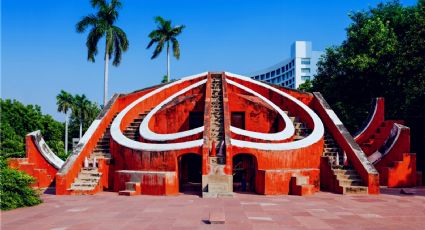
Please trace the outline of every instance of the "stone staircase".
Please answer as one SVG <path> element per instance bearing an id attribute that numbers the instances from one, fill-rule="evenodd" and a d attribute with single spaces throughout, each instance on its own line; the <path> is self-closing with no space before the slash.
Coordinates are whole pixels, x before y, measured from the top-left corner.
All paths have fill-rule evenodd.
<path id="1" fill-rule="evenodd" d="M 109 125 L 106 129 L 102 137 L 98 141 L 93 151 L 87 159 L 83 163 L 84 165 L 75 179 L 71 186 L 69 190 L 73 194 L 83 195 L 88 194 L 93 194 L 97 192 L 102 190 L 102 186 L 100 182 L 102 173 L 98 171 L 98 167 L 97 163 L 99 159 L 105 159 L 107 163 L 110 163 L 112 157 L 110 151 L 110 137 L 111 139 L 110 128 L 113 120 L 114 120 L 118 113 L 114 115 L 114 116 Z"/>
<path id="2" fill-rule="evenodd" d="M 367 156 L 369 156 L 379 149 L 384 143 L 390 134 L 392 128 L 394 123 L 398 121 L 389 120 L 388 121 L 384 121 L 380 126 L 375 132 L 374 134 L 370 136 L 368 140 L 364 141 L 363 143 L 359 143 L 360 146 Z"/>
<path id="3" fill-rule="evenodd" d="M 299 121 L 300 120 L 296 117 L 289 116 L 291 117 L 288 118 L 290 118 L 294 125 L 295 129 L 294 140 L 296 140 L 294 141 L 303 139 L 306 137 L 311 133 L 311 129 L 307 128 L 305 124 Z"/>
<path id="4" fill-rule="evenodd" d="M 322 157 L 326 157 L 331 169 L 336 183 L 334 188 L 334 192 L 341 194 L 367 194 L 368 190 L 367 186 L 364 186 L 364 183 L 360 176 L 354 168 L 349 164 L 344 164 L 344 154 L 330 134 L 326 132 L 325 135 L 325 142 L 324 149 Z"/>
<path id="5" fill-rule="evenodd" d="M 307 176 L 297 175 L 295 174 L 291 176 L 291 195 L 300 195 L 298 196 L 310 195 L 314 194 L 314 185 L 310 184 L 309 183 L 309 177 Z"/>
<path id="6" fill-rule="evenodd" d="M 151 110 L 149 110 L 139 114 L 138 117 L 135 118 L 126 129 L 124 132 L 124 135 L 130 139 L 138 141 L 139 137 L 140 137 L 139 128 L 143 120 L 146 116 Z"/>
<path id="7" fill-rule="evenodd" d="M 119 195 L 130 196 L 137 195 L 141 195 L 141 184 L 140 182 L 136 182 L 128 181 L 130 182 L 125 182 L 125 190 L 123 190 L 119 191 Z"/>
<path id="8" fill-rule="evenodd" d="M 232 175 L 225 175 L 224 171 L 225 163 L 225 156 L 224 131 L 224 122 L 223 101 L 222 74 L 213 74 L 211 77 L 212 84 L 211 97 L 210 129 L 210 140 L 212 143 L 211 150 L 211 154 L 209 158 L 209 162 L 211 169 L 209 175 L 203 175 L 202 181 L 203 193 L 203 197 L 233 197 Z"/>

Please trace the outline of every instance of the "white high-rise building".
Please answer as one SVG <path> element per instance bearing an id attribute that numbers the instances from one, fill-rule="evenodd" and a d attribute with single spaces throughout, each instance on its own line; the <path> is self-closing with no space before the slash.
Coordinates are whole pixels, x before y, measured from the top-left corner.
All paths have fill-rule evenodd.
<path id="1" fill-rule="evenodd" d="M 317 70 L 317 63 L 320 57 L 324 52 L 322 51 L 312 51 L 312 43 L 309 41 L 297 41 L 292 44 L 291 49 L 291 57 L 270 67 L 253 73 L 248 75 L 254 79 L 276 84 L 287 87 L 296 89 L 299 85 L 303 83 L 307 80 L 312 80 Z"/>

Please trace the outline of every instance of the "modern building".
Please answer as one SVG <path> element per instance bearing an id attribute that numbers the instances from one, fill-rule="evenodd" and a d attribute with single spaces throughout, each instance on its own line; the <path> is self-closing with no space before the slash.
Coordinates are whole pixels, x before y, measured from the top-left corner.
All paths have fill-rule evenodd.
<path id="1" fill-rule="evenodd" d="M 93 194 L 105 190 L 114 191 L 121 195 L 175 195 L 183 192 L 198 193 L 205 197 L 233 196 L 238 191 L 269 195 L 285 194 L 298 195 L 309 195 L 321 190 L 344 194 L 352 193 L 379 194 L 379 184 L 393 187 L 414 186 L 421 174 L 417 172 L 415 154 L 410 153 L 410 130 L 396 121 L 384 121 L 383 100 L 378 100 L 367 125 L 354 137 L 347 132 L 343 124 L 320 93 L 307 93 L 278 86 L 274 87 L 263 82 L 239 75 L 226 72 L 205 72 L 165 84 L 150 87 L 126 94 L 115 94 L 93 122 L 65 162 L 60 159 L 50 150 L 38 131 L 26 136 L 26 158 L 11 159 L 8 165 L 26 172 L 36 178 L 35 186 L 42 188 L 54 186 L 57 195 Z"/>
<path id="2" fill-rule="evenodd" d="M 290 57 L 281 62 L 270 67 L 262 70 L 257 71 L 248 75 L 256 80 L 264 81 L 270 83 L 275 84 L 286 87 L 296 89 L 299 85 L 303 83 L 307 80 L 312 80 L 316 74 L 317 68 L 317 63 L 320 57 L 324 53 L 321 51 L 312 51 L 312 43 L 309 41 L 297 41 L 292 44 L 291 49 Z"/>

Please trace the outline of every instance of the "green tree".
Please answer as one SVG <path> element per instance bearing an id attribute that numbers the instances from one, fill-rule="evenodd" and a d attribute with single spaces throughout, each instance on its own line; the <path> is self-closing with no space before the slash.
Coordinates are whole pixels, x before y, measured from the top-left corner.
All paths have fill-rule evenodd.
<path id="1" fill-rule="evenodd" d="M 108 65 L 110 57 L 114 56 L 113 63 L 114 66 L 118 66 L 121 61 L 123 52 L 127 51 L 129 44 L 126 34 L 122 29 L 114 25 L 118 18 L 118 9 L 122 7 L 122 3 L 118 0 L 113 0 L 109 3 L 105 0 L 91 0 L 91 6 L 98 9 L 96 15 L 92 14 L 84 17 L 82 20 L 77 23 L 76 27 L 77 33 L 84 33 L 88 27 L 92 27 L 87 38 L 86 44 L 88 51 L 88 60 L 95 63 L 95 57 L 98 53 L 97 44 L 102 37 L 105 37 L 104 75 L 104 93 L 103 104 L 106 105 L 108 100 Z"/>
<path id="2" fill-rule="evenodd" d="M 170 56 L 169 54 L 170 42 L 172 43 L 173 55 L 176 59 L 180 59 L 180 45 L 176 37 L 181 34 L 185 27 L 184 25 L 174 26 L 174 28 L 171 24 L 171 20 L 166 20 L 159 16 L 158 16 L 153 19 L 157 24 L 157 29 L 152 31 L 148 36 L 151 40 L 146 48 L 149 49 L 153 44 L 157 44 L 152 56 L 151 59 L 158 57 L 166 43 L 167 55 L 167 82 L 171 81 L 170 80 Z"/>
<path id="3" fill-rule="evenodd" d="M 79 114 L 76 112 L 71 114 L 70 119 L 70 135 L 73 137 L 79 136 L 80 131 L 80 127 L 82 131 L 83 134 L 85 132 L 98 115 L 100 111 L 100 106 L 99 108 L 98 104 L 88 101 L 82 104 L 85 104 L 85 110 L 84 114 L 82 118 L 82 122 L 80 122 L 81 120 Z M 78 96 L 79 97 L 84 97 L 82 96 L 76 95 L 75 98 Z"/>
<path id="4" fill-rule="evenodd" d="M 386 119 L 403 119 L 411 129 L 412 151 L 417 152 L 418 166 L 425 166 L 424 148 L 425 131 L 425 0 L 419 0 L 417 5 L 405 7 L 396 1 L 380 4 L 373 8 L 350 14 L 352 22 L 347 29 L 347 39 L 339 46 L 328 48 L 324 56 L 318 64 L 318 73 L 313 81 L 313 90 L 322 92 L 327 100 L 340 116 L 351 132 L 355 132 L 367 116 L 371 98 L 378 97 L 384 97 L 386 101 Z"/>
<path id="5" fill-rule="evenodd" d="M 167 75 L 164 75 L 162 81 L 161 79 L 161 83 L 167 83 L 168 81 L 168 79 Z"/>
<path id="6" fill-rule="evenodd" d="M 80 97 L 80 95 L 76 95 L 74 99 L 74 101 L 72 109 L 78 118 L 79 124 L 79 138 L 81 139 L 83 131 L 83 124 L 85 120 L 86 122 L 88 115 L 89 117 L 91 103 L 86 97 L 83 93 Z"/>
<path id="7" fill-rule="evenodd" d="M 72 95 L 68 93 L 63 90 L 61 90 L 61 92 L 56 96 L 57 100 L 58 112 L 66 113 L 65 114 L 65 152 L 67 155 L 68 151 L 68 126 L 69 120 L 68 115 L 69 117 L 68 111 L 70 111 L 74 102 L 74 99 Z"/>
<path id="8" fill-rule="evenodd" d="M 306 80 L 305 82 L 299 85 L 298 90 L 300 90 L 306 92 L 311 92 L 313 86 L 311 81 L 310 80 Z"/>
<path id="9" fill-rule="evenodd" d="M 40 130 L 47 144 L 51 147 L 52 151 L 62 156 L 64 152 L 63 136 L 64 138 L 64 125 L 61 123 L 55 120 L 49 115 L 42 114 L 40 106 L 34 105 L 25 105 L 15 100 L 5 99 L 7 100 L 0 99 L 1 114 L 0 131 L 0 150 L 3 157 L 25 157 L 25 135 L 36 130 Z"/>

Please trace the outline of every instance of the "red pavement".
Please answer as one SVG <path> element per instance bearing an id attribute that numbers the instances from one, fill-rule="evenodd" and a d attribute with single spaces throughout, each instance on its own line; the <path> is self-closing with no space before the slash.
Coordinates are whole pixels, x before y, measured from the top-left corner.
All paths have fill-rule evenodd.
<path id="1" fill-rule="evenodd" d="M 43 195 L 44 204 L 33 207 L 1 212 L 1 229 L 23 229 L 27 230 L 44 229 L 155 229 L 249 229 L 365 229 L 425 229 L 425 187 L 415 189 L 411 189 L 416 195 L 401 195 L 399 189 L 388 189 L 382 190 L 383 194 L 376 196 L 345 196 L 322 192 L 309 196 L 302 197 L 296 196 L 264 196 L 249 194 L 237 194 L 235 198 L 209 199 L 202 199 L 195 195 L 183 195 L 169 197 L 155 196 L 136 196 L 128 197 L 106 192 L 91 196 L 65 196 Z M 208 221 L 210 211 L 225 212 L 226 224 L 210 225 Z"/>

